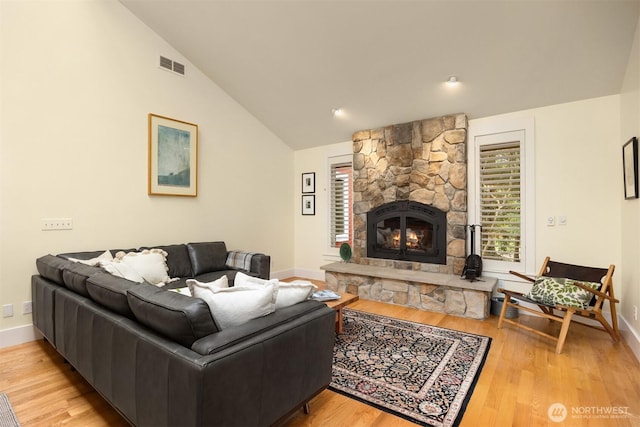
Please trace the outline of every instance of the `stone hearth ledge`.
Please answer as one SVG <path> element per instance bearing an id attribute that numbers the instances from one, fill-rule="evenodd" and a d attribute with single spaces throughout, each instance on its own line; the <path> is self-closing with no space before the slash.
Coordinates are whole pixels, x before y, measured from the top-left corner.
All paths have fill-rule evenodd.
<path id="1" fill-rule="evenodd" d="M 365 299 L 403 305 L 430 311 L 477 319 L 485 319 L 489 317 L 491 297 L 498 279 L 484 276 L 479 280 L 472 282 L 463 279 L 457 275 L 367 265 L 345 262 L 336 262 L 321 267 L 325 272 L 325 280 L 328 288 L 337 292 L 349 292 Z"/>

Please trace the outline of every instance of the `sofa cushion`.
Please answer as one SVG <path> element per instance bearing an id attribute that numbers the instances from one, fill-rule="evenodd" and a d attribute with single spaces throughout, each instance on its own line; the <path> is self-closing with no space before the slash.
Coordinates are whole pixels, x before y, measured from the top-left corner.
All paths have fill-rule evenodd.
<path id="1" fill-rule="evenodd" d="M 86 282 L 86 288 L 91 298 L 97 303 L 117 313 L 132 319 L 135 318 L 130 308 L 127 297 L 127 290 L 139 285 L 138 283 L 122 278 L 113 275 L 105 272 L 100 272 L 88 278 Z"/>
<path id="2" fill-rule="evenodd" d="M 138 321 L 160 334 L 179 343 L 184 346 L 190 348 L 194 341 L 218 331 L 208 306 L 203 300 L 186 296 L 175 292 L 168 292 L 157 287 L 143 283 L 127 290 L 127 296 L 130 308 Z"/>
<path id="3" fill-rule="evenodd" d="M 225 269 L 225 270 L 214 271 L 202 274 L 195 276 L 195 280 L 196 279 L 202 282 L 211 282 L 220 278 L 223 276 L 227 276 L 228 282 L 230 287 L 235 286 L 235 276 L 240 271 L 236 270 Z"/>
<path id="4" fill-rule="evenodd" d="M 273 279 L 267 280 L 247 275 L 239 271 L 235 277 L 234 286 L 245 287 L 258 286 L 262 286 L 274 283 L 277 287 L 277 295 L 275 305 L 275 311 L 298 303 L 308 299 L 317 288 L 314 284 L 308 281 L 298 280 L 291 282 L 282 282 L 277 279 Z"/>
<path id="5" fill-rule="evenodd" d="M 159 246 L 141 247 L 140 250 L 156 248 L 165 251 L 167 254 L 166 260 L 168 268 L 169 277 L 176 278 L 193 277 L 191 262 L 186 244 L 176 244 L 174 245 L 165 245 Z"/>
<path id="6" fill-rule="evenodd" d="M 317 290 L 317 286 L 308 281 L 298 280 L 290 282 L 284 282 L 280 281 L 278 285 L 278 292 L 276 302 L 276 310 L 293 305 L 306 300 L 310 298 L 314 291 Z"/>
<path id="7" fill-rule="evenodd" d="M 220 289 L 229 287 L 228 282 L 227 276 L 223 276 L 211 282 L 204 282 L 194 279 L 187 279 L 186 283 L 191 295 L 195 294 L 194 293 L 194 287 L 198 286 L 197 287 L 205 289 Z"/>
<path id="8" fill-rule="evenodd" d="M 43 277 L 60 285 L 64 285 L 63 274 L 64 267 L 72 263 L 70 260 L 49 254 L 36 259 L 36 267 L 39 274 Z"/>
<path id="9" fill-rule="evenodd" d="M 591 299 L 594 294 L 575 286 L 575 282 L 596 290 L 599 290 L 602 284 L 598 282 L 589 282 L 576 280 L 565 278 L 558 278 L 543 276 L 539 276 L 535 281 L 530 291 L 526 296 L 532 300 L 548 306 L 561 305 L 583 309 L 587 308 Z"/>
<path id="10" fill-rule="evenodd" d="M 227 255 L 227 251 L 225 243 L 221 241 L 217 242 L 210 242 L 190 243 L 186 244 L 191 262 L 193 275 L 196 276 L 214 271 L 225 269 Z"/>
<path id="11" fill-rule="evenodd" d="M 202 355 L 211 354 L 221 351 L 242 341 L 245 341 L 266 331 L 274 328 L 280 325 L 288 324 L 297 319 L 307 315 L 312 312 L 318 310 L 326 310 L 327 306 L 323 303 L 311 299 L 275 312 L 247 323 L 223 330 L 215 334 L 204 337 L 197 341 L 192 345 L 191 349 Z"/>
<path id="12" fill-rule="evenodd" d="M 133 282 L 140 283 L 144 282 L 144 278 L 130 265 L 119 261 L 119 260 L 108 262 L 102 262 L 101 267 L 107 272 L 111 274 L 116 277 L 126 279 Z"/>
<path id="13" fill-rule="evenodd" d="M 274 312 L 277 289 L 277 283 L 271 283 L 263 286 L 251 287 L 246 287 L 218 288 L 210 286 L 201 286 L 195 281 L 190 283 L 190 287 L 193 297 L 200 298 L 208 304 L 214 319 L 220 330 L 224 330 L 228 328 L 243 324 L 251 320 Z"/>
<path id="14" fill-rule="evenodd" d="M 150 250 L 144 250 L 140 252 L 131 252 L 127 253 L 121 252 L 117 253 L 114 263 L 120 262 L 129 266 L 134 270 L 147 282 L 157 286 L 163 286 L 171 280 L 168 274 L 168 267 L 166 263 L 166 259 L 167 253 L 160 249 L 152 249 Z"/>
<path id="15" fill-rule="evenodd" d="M 108 249 L 98 256 L 90 259 L 81 259 L 70 257 L 68 259 L 74 262 L 78 262 L 86 265 L 93 266 L 98 266 L 102 262 L 107 262 L 113 260 L 113 255 Z"/>
<path id="16" fill-rule="evenodd" d="M 71 289 L 77 293 L 86 297 L 90 297 L 86 287 L 86 280 L 90 277 L 102 271 L 101 268 L 80 263 L 72 262 L 66 266 L 63 271 L 63 280 L 67 288 Z"/>

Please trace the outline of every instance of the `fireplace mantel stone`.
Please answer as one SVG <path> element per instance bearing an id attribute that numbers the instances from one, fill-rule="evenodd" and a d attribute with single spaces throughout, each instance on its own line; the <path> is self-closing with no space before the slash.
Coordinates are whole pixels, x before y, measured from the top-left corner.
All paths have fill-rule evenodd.
<path id="1" fill-rule="evenodd" d="M 344 262 L 336 262 L 321 267 L 325 272 L 325 281 L 328 288 L 337 292 L 347 292 L 358 295 L 360 298 L 408 306 L 431 311 L 476 319 L 485 319 L 489 317 L 491 296 L 497 283 L 497 278 L 484 277 L 472 282 L 463 279 L 457 275 L 401 269 Z"/>

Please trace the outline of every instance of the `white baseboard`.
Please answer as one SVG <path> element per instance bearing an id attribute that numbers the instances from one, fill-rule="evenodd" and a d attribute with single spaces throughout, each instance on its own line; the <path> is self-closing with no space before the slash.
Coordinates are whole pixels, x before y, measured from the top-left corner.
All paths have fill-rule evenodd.
<path id="1" fill-rule="evenodd" d="M 31 324 L 27 325 L 1 330 L 0 331 L 0 348 L 9 347 L 40 339 L 44 336 Z"/>
<path id="2" fill-rule="evenodd" d="M 640 335 L 626 320 L 623 316 L 619 316 L 620 322 L 620 331 L 623 338 L 634 354 L 640 362 Z"/>

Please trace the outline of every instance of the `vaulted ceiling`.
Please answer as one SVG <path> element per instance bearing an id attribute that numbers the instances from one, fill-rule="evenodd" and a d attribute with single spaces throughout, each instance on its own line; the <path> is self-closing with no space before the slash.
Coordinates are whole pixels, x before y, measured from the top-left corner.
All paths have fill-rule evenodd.
<path id="1" fill-rule="evenodd" d="M 120 0 L 131 12 L 162 37 L 286 143 L 295 150 L 350 140 L 355 131 L 464 111 L 472 119 L 509 112 L 619 93 L 634 37 L 640 11 L 640 2 L 615 0 L 486 1 L 482 0 L 410 1 L 395 0 L 317 1 L 171 0 Z M 455 88 L 443 83 L 453 74 L 461 82 Z M 344 109 L 343 117 L 333 117 L 330 110 L 337 107 Z"/>

